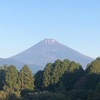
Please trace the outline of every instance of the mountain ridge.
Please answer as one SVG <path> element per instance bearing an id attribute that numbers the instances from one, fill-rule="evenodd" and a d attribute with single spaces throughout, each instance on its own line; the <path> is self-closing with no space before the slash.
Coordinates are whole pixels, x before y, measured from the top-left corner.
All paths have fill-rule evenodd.
<path id="1" fill-rule="evenodd" d="M 26 50 L 16 55 L 9 58 L 7 59 L 14 59 L 12 60 L 16 61 L 26 64 L 32 65 L 31 69 L 32 67 L 32 69 L 36 68 L 37 65 L 38 67 L 37 69 L 39 69 L 39 67 L 39 66 L 43 66 L 41 67 L 40 68 L 41 69 L 43 69 L 45 67 L 46 63 L 52 62 L 52 64 L 55 60 L 59 59 L 64 60 L 64 59 L 68 59 L 72 61 L 74 60 L 74 61 L 79 63 L 84 67 L 82 68 L 86 68 L 86 65 L 92 61 L 93 59 L 94 61 L 94 59 L 78 52 L 77 51 L 70 48 L 61 43 L 60 43 L 54 39 L 44 39 Z"/>

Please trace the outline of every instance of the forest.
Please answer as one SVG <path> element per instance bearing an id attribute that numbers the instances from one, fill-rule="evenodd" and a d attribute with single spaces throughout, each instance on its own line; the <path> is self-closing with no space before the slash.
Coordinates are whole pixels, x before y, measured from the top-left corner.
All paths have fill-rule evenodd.
<path id="1" fill-rule="evenodd" d="M 59 59 L 57 60 L 53 63 L 47 63 L 43 70 L 41 70 L 33 74 L 27 65 L 24 65 L 20 71 L 18 71 L 14 65 L 5 65 L 0 67 L 0 100 L 100 100 L 100 59 L 99 57 L 97 58 L 89 64 L 87 66 L 85 70 L 84 70 L 80 64 L 73 61 L 67 60 L 69 59 L 59 60 Z"/>

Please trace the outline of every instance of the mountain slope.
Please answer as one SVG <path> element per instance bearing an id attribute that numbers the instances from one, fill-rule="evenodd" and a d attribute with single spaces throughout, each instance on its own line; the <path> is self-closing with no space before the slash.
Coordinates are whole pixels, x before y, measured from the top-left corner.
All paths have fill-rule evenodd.
<path id="1" fill-rule="evenodd" d="M 41 68 L 44 68 L 45 64 L 49 62 L 53 62 L 57 59 L 63 59 L 61 60 L 66 59 L 73 60 L 80 63 L 81 65 L 82 63 L 83 68 L 85 68 L 87 64 L 91 62 L 94 59 L 89 57 L 88 57 L 68 47 L 60 43 L 53 39 L 43 39 L 45 40 L 41 41 L 32 47 L 25 51 L 21 53 L 10 58 L 8 59 L 14 59 L 14 60 L 28 64 L 34 65 L 37 66 L 44 66 Z"/>
<path id="2" fill-rule="evenodd" d="M 15 60 L 10 58 L 4 59 L 0 58 L 0 66 L 9 65 L 7 66 L 12 65 L 17 66 L 15 67 L 19 70 L 21 70 L 21 69 L 26 63 Z M 27 64 L 30 68 L 32 71 L 33 72 L 35 73 L 36 72 L 41 69 L 43 69 L 43 66 L 40 66 L 36 64 L 37 65 L 33 64 Z"/>
<path id="3" fill-rule="evenodd" d="M 17 60 L 6 58 L 8 59 L 2 59 L 1 57 L 0 62 L 0 66 L 7 65 L 5 64 L 9 65 L 13 65 L 17 66 L 17 69 L 20 70 L 20 68 L 26 63 L 19 62 L 21 61 L 15 61 Z"/>

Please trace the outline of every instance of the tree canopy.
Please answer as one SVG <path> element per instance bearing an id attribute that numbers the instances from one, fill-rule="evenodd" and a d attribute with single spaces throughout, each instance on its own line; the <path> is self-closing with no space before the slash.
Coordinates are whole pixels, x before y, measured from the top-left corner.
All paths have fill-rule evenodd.
<path id="1" fill-rule="evenodd" d="M 31 71 L 27 65 L 24 65 L 20 71 L 18 71 L 14 65 L 5 65 L 0 67 L 0 100 L 43 100 L 41 99 L 46 100 L 100 100 L 100 58 L 97 58 L 89 64 L 88 63 L 88 67 L 84 70 L 80 64 L 75 62 L 76 61 L 71 61 L 67 59 L 61 60 L 57 60 L 53 63 L 47 63 L 43 70 L 38 71 L 34 76 Z"/>

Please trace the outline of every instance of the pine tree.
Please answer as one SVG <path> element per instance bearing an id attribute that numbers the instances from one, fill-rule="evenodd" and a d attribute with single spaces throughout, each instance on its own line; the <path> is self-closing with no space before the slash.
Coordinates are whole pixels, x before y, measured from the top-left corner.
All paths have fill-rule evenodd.
<path id="1" fill-rule="evenodd" d="M 22 90 L 25 89 L 33 90 L 34 88 L 34 78 L 32 74 L 32 73 L 27 65 L 24 65 L 24 66 L 20 71 L 19 75 L 21 83 L 21 88 Z"/>
<path id="2" fill-rule="evenodd" d="M 92 63 L 88 65 L 87 69 L 85 70 L 86 74 L 85 88 L 90 89 L 94 89 L 100 81 L 100 58 L 97 58 L 97 59 L 92 62 Z"/>
<path id="3" fill-rule="evenodd" d="M 64 61 L 60 60 L 56 60 L 55 63 L 51 64 L 53 63 L 48 63 L 44 69 L 43 72 L 43 86 L 49 88 L 47 89 L 52 89 L 57 88 L 59 84 L 62 77 L 62 76 L 66 70 L 67 70 L 70 63 L 70 61 L 66 59 Z"/>
<path id="4" fill-rule="evenodd" d="M 20 82 L 18 74 L 18 71 L 14 65 L 12 65 L 10 66 L 5 68 L 5 84 L 3 88 L 6 90 L 9 89 L 7 90 L 12 89 L 13 91 L 20 90 Z"/>
<path id="5" fill-rule="evenodd" d="M 83 72 L 82 66 L 78 63 L 75 63 L 74 61 L 70 62 L 69 66 L 68 67 L 68 68 L 64 74 L 62 78 L 62 81 L 66 89 L 66 90 L 70 90 L 73 89 L 75 84 L 83 74 L 84 70 Z"/>
<path id="6" fill-rule="evenodd" d="M 47 63 L 46 66 L 43 71 L 43 86 L 44 88 L 49 86 L 51 81 L 52 72 L 51 71 L 52 67 L 52 63 Z"/>
<path id="7" fill-rule="evenodd" d="M 37 72 L 34 77 L 35 77 L 35 81 L 34 82 L 36 89 L 42 89 L 43 87 L 43 70 L 42 72 L 41 70 Z"/>

